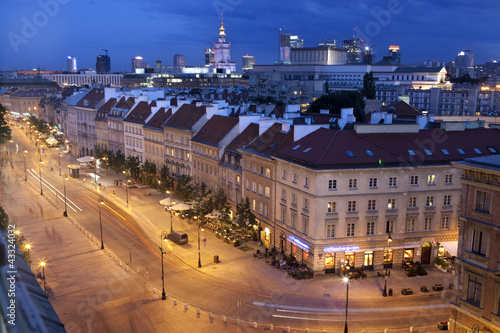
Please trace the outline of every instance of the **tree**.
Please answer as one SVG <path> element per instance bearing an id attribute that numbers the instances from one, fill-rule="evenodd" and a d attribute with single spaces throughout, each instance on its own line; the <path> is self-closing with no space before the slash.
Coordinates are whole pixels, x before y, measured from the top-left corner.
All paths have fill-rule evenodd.
<path id="1" fill-rule="evenodd" d="M 114 154 L 110 153 L 109 160 L 111 168 L 111 169 L 117 173 L 120 173 L 125 170 L 125 157 L 123 153 L 119 150 Z"/>
<path id="2" fill-rule="evenodd" d="M 364 108 L 366 104 L 364 100 L 364 95 L 357 91 L 339 91 L 337 92 L 333 92 L 322 96 L 311 103 L 307 111 L 308 112 L 318 113 L 322 109 L 328 109 L 330 114 L 335 114 L 340 115 L 342 108 L 354 108 L 354 113 L 357 122 L 363 122 L 365 119 Z"/>
<path id="3" fill-rule="evenodd" d="M 252 211 L 250 207 L 250 202 L 248 197 L 246 198 L 241 200 L 241 202 L 237 204 L 236 211 L 237 218 L 237 222 L 241 227 L 245 228 L 249 228 L 255 224 L 256 222 L 256 218 Z"/>
<path id="4" fill-rule="evenodd" d="M 11 140 L 12 136 L 11 137 L 12 132 L 6 120 L 5 120 L 7 116 L 8 111 L 0 104 L 0 145 L 4 144 L 10 140 Z"/>
<path id="5" fill-rule="evenodd" d="M 140 179 L 140 172 L 141 170 L 139 161 L 137 157 L 131 155 L 126 158 L 125 163 L 125 167 L 128 172 L 129 172 L 132 179 L 136 180 Z"/>
<path id="6" fill-rule="evenodd" d="M 193 200 L 193 196 L 194 188 L 191 184 L 192 180 L 191 176 L 184 175 L 180 175 L 177 179 L 174 194 L 175 192 L 175 196 L 185 202 L 188 202 Z"/>
<path id="7" fill-rule="evenodd" d="M 149 186 L 153 186 L 156 185 L 156 166 L 154 163 L 150 163 L 147 159 L 142 166 L 141 175 L 141 181 L 145 184 Z"/>
<path id="8" fill-rule="evenodd" d="M 363 78 L 363 93 L 367 100 L 368 99 L 375 99 L 376 96 L 375 81 L 372 70 L 370 72 L 365 74 Z"/>
<path id="9" fill-rule="evenodd" d="M 9 221 L 9 217 L 7 213 L 5 211 L 1 205 L 0 208 L 0 230 L 6 231 L 8 229 Z"/>

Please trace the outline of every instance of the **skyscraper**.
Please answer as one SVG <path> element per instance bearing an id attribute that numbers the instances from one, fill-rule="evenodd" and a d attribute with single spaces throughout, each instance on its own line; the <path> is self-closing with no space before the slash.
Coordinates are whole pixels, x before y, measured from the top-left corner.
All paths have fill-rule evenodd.
<path id="1" fill-rule="evenodd" d="M 173 58 L 173 64 L 175 73 L 176 72 L 181 72 L 181 68 L 187 67 L 186 66 L 186 56 L 184 55 L 179 54 L 175 54 Z"/>
<path id="2" fill-rule="evenodd" d="M 455 58 L 455 64 L 454 73 L 455 77 L 459 77 L 463 75 L 467 74 L 471 77 L 474 77 L 474 55 L 472 54 L 472 50 L 464 50 L 466 51 L 461 51 Z"/>
<path id="3" fill-rule="evenodd" d="M 371 46 L 365 45 L 367 46 L 364 46 L 362 54 L 362 61 L 363 63 L 372 65 L 373 64 L 375 59 L 375 55 Z"/>
<path id="4" fill-rule="evenodd" d="M 162 63 L 160 59 L 157 59 L 156 64 L 154 69 L 155 73 L 161 73 L 162 71 Z"/>
<path id="5" fill-rule="evenodd" d="M 205 65 L 206 67 L 210 66 L 211 63 L 214 63 L 214 49 L 210 48 L 209 49 L 205 49 Z"/>
<path id="6" fill-rule="evenodd" d="M 289 34 L 280 34 L 279 37 L 280 52 L 279 55 L 279 63 L 283 64 L 284 63 L 290 63 L 291 59 L 291 48 L 303 48 L 304 41 L 297 36 L 293 36 Z"/>
<path id="7" fill-rule="evenodd" d="M 401 56 L 400 49 L 398 45 L 390 45 L 389 48 L 389 56 L 391 56 L 393 61 L 399 65 L 401 62 Z"/>
<path id="8" fill-rule="evenodd" d="M 236 72 L 236 64 L 233 62 L 231 62 L 230 53 L 230 49 L 231 43 L 226 42 L 226 38 L 225 29 L 223 25 L 223 18 L 221 14 L 221 26 L 219 30 L 219 38 L 218 43 L 214 43 L 214 60 L 213 67 L 220 69 L 230 70 L 230 72 Z"/>
<path id="9" fill-rule="evenodd" d="M 76 72 L 78 71 L 77 64 L 77 58 L 73 56 L 68 56 L 67 59 L 67 71 L 70 72 Z"/>
<path id="10" fill-rule="evenodd" d="M 111 72 L 110 59 L 110 58 L 107 54 L 105 55 L 100 55 L 97 57 L 96 64 L 96 71 L 98 74 L 109 73 Z"/>
<path id="11" fill-rule="evenodd" d="M 243 74 L 247 74 L 253 71 L 253 65 L 255 65 L 255 57 L 247 54 L 248 55 L 244 55 L 242 59 L 242 70 Z"/>
<path id="12" fill-rule="evenodd" d="M 324 42 L 317 45 L 320 47 L 329 47 L 338 48 L 338 41 L 335 39 L 330 40 L 328 39 L 324 39 Z"/>
<path id="13" fill-rule="evenodd" d="M 143 57 L 139 56 L 135 56 L 137 57 L 132 58 L 132 73 L 136 73 L 137 68 L 138 69 L 142 69 L 144 68 Z"/>
<path id="14" fill-rule="evenodd" d="M 347 52 L 347 59 L 346 64 L 352 64 L 361 63 L 362 61 L 363 40 L 357 37 L 353 37 L 352 39 L 343 41 L 342 48 L 346 50 Z"/>

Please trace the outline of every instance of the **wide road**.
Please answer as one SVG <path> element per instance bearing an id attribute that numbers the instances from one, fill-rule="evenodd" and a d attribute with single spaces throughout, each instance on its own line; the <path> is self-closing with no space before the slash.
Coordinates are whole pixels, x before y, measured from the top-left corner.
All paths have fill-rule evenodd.
<path id="1" fill-rule="evenodd" d="M 145 214 L 130 208 L 107 190 L 96 188 L 80 179 L 69 178 L 65 181 L 67 155 L 61 158 L 61 177 L 59 173 L 59 150 L 37 147 L 20 128 L 13 128 L 13 165 L 19 180 L 23 181 L 26 174 L 29 187 L 13 187 L 4 190 L 12 197 L 23 198 L 22 191 L 43 192 L 42 201 L 36 200 L 24 204 L 26 214 L 35 210 L 43 214 L 43 206 L 49 202 L 59 207 L 62 215 L 66 207 L 70 219 L 74 219 L 97 238 L 101 239 L 101 226 L 104 247 L 115 254 L 139 276 L 138 281 L 161 291 L 161 267 L 159 234 L 164 230 L 169 230 L 169 218 L 152 220 Z M 322 329 L 326 327 L 343 330 L 345 318 L 345 290 L 343 286 L 337 294 L 324 297 L 307 293 L 308 280 L 297 281 L 281 274 L 269 267 L 265 274 L 248 276 L 240 264 L 233 267 L 241 272 L 228 272 L 227 277 L 212 274 L 208 271 L 196 268 L 196 262 L 186 260 L 185 251 L 190 251 L 192 258 L 197 252 L 196 245 L 181 249 L 175 245 L 164 242 L 165 285 L 168 296 L 204 310 L 231 317 L 284 326 Z M 434 330 L 438 321 L 447 319 L 450 314 L 446 304 L 453 299 L 451 293 L 401 298 L 396 303 L 390 298 L 371 299 L 367 300 L 362 297 L 352 297 L 349 301 L 349 327 L 354 330 L 396 329 L 406 332 L 411 325 L 429 331 Z M 361 294 L 356 281 L 351 281 L 350 286 L 352 295 Z M 174 216 L 174 225 L 183 224 Z M 235 273 L 240 274 L 241 279 L 234 279 Z M 232 247 L 227 251 L 238 251 Z M 23 154 L 25 148 L 29 153 Z"/>

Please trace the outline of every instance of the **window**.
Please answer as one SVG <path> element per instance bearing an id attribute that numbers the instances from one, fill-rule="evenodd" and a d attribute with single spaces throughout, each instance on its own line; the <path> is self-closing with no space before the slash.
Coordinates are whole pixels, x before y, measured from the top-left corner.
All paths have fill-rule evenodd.
<path id="1" fill-rule="evenodd" d="M 450 217 L 448 216 L 443 216 L 441 220 L 441 230 L 449 230 Z"/>
<path id="2" fill-rule="evenodd" d="M 478 254 L 485 255 L 486 255 L 487 242 L 486 239 L 486 234 L 482 231 L 473 228 L 472 233 L 472 244 L 471 251 Z"/>
<path id="3" fill-rule="evenodd" d="M 372 188 L 377 188 L 378 184 L 378 179 L 376 178 L 370 178 L 369 181 L 369 187 Z"/>
<path id="4" fill-rule="evenodd" d="M 306 219 L 305 216 L 302 221 L 302 232 L 307 235 L 308 231 L 308 226 L 309 222 L 307 217 Z"/>
<path id="5" fill-rule="evenodd" d="M 482 288 L 482 283 L 481 279 L 477 276 L 471 275 L 469 275 L 469 278 L 467 286 L 467 301 L 473 304 L 478 306 L 480 305 Z"/>
<path id="6" fill-rule="evenodd" d="M 262 165 L 259 169 L 259 175 L 262 175 L 260 176 L 264 175 L 264 169 Z"/>
<path id="7" fill-rule="evenodd" d="M 346 155 L 349 157 L 354 157 L 354 155 L 352 151 L 350 150 L 345 150 Z"/>
<path id="8" fill-rule="evenodd" d="M 447 149 L 443 148 L 441 148 L 441 153 L 442 151 L 443 155 L 448 156 L 450 155 L 449 151 Z"/>
<path id="9" fill-rule="evenodd" d="M 270 178 L 270 170 L 271 169 L 267 168 L 265 170 L 265 176 L 268 178 Z"/>
<path id="10" fill-rule="evenodd" d="M 256 211 L 257 205 L 256 206 L 256 201 L 254 198 L 252 201 L 252 210 L 255 211 Z"/>
<path id="11" fill-rule="evenodd" d="M 349 189 L 356 189 L 357 187 L 357 179 L 349 179 L 348 181 L 349 187 Z"/>
<path id="12" fill-rule="evenodd" d="M 225 180 L 226 178 L 226 171 L 223 170 L 222 175 L 222 179 Z"/>
<path id="13" fill-rule="evenodd" d="M 425 217 L 424 224 L 424 229 L 425 231 L 429 231 L 432 230 L 432 226 L 433 218 L 431 217 Z"/>
<path id="14" fill-rule="evenodd" d="M 328 183 L 328 189 L 331 190 L 336 190 L 337 188 L 337 180 L 332 180 L 330 179 Z"/>
<path id="15" fill-rule="evenodd" d="M 296 228 L 296 223 L 297 215 L 296 213 L 292 213 L 291 216 L 291 226 L 292 228 Z"/>
<path id="16" fill-rule="evenodd" d="M 367 156 L 372 157 L 374 156 L 373 152 L 370 150 L 365 150 Z"/>
<path id="17" fill-rule="evenodd" d="M 413 175 L 413 176 L 410 177 L 410 185 L 416 186 L 419 185 L 419 181 L 418 176 Z"/>
<path id="18" fill-rule="evenodd" d="M 349 237 L 354 237 L 355 233 L 355 224 L 353 223 L 348 223 L 347 226 L 347 232 L 346 236 Z"/>
<path id="19" fill-rule="evenodd" d="M 304 177 L 304 187 L 308 187 L 308 177 L 306 177 L 308 176 Z"/>
<path id="20" fill-rule="evenodd" d="M 281 207 L 281 222 L 285 223 L 286 221 L 286 209 L 285 207 Z"/>
<path id="21" fill-rule="evenodd" d="M 356 210 L 356 201 L 348 201 L 348 207 L 347 211 L 350 212 L 355 212 Z"/>
<path id="22" fill-rule="evenodd" d="M 375 222 L 367 222 L 366 236 L 367 235 L 374 235 L 375 226 Z"/>
<path id="23" fill-rule="evenodd" d="M 387 220 L 386 223 L 386 234 L 393 234 L 394 232 L 395 221 L 393 220 Z"/>
<path id="24" fill-rule="evenodd" d="M 458 150 L 459 154 L 464 155 L 466 155 L 465 151 L 461 148 L 457 148 L 457 152 Z"/>
<path id="25" fill-rule="evenodd" d="M 282 171 L 282 179 L 286 179 L 286 171 L 284 168 Z"/>
<path id="26" fill-rule="evenodd" d="M 491 193 L 486 192 L 478 190 L 476 192 L 476 203 L 475 207 L 476 210 L 481 212 L 490 213 L 491 199 Z"/>
<path id="27" fill-rule="evenodd" d="M 453 182 L 453 176 L 452 174 L 448 174 L 446 175 L 445 176 L 445 184 L 452 184 Z"/>
<path id="28" fill-rule="evenodd" d="M 266 198 L 270 198 L 270 187 L 267 187 L 266 185 L 265 190 L 265 196 Z"/>
<path id="29" fill-rule="evenodd" d="M 388 199 L 387 208 L 388 210 L 392 210 L 396 209 L 396 199 L 394 198 L 390 198 L 392 199 Z"/>
<path id="30" fill-rule="evenodd" d="M 446 206 L 451 206 L 451 195 L 444 195 L 443 200 L 443 205 Z"/>
<path id="31" fill-rule="evenodd" d="M 282 189 L 282 193 L 281 198 L 282 200 L 286 200 L 286 190 L 284 189 Z"/>
<path id="32" fill-rule="evenodd" d="M 290 202 L 294 205 L 297 205 L 297 198 L 296 193 L 293 193 L 292 191 L 292 202 Z"/>
<path id="33" fill-rule="evenodd" d="M 248 178 L 246 181 L 246 189 L 249 190 L 250 190 L 250 181 Z"/>
<path id="34" fill-rule="evenodd" d="M 494 154 L 498 154 L 499 153 L 497 149 L 495 147 L 489 146 L 487 147 L 486 147 L 490 153 Z"/>
<path id="35" fill-rule="evenodd" d="M 257 186 L 256 182 L 252 182 L 252 189 L 255 194 L 257 191 Z"/>
<path id="36" fill-rule="evenodd" d="M 376 200 L 368 200 L 368 206 L 367 210 L 370 211 L 375 211 L 376 209 Z"/>
<path id="37" fill-rule="evenodd" d="M 417 206 L 417 197 L 410 197 L 409 200 L 408 207 L 411 208 L 416 208 Z"/>
<path id="38" fill-rule="evenodd" d="M 389 187 L 397 187 L 397 177 L 390 177 L 389 180 Z"/>
<path id="39" fill-rule="evenodd" d="M 427 196 L 426 199 L 426 207 L 430 207 L 434 206 L 434 196 Z"/>
<path id="40" fill-rule="evenodd" d="M 329 224 L 327 225 L 326 226 L 326 238 L 335 238 L 335 225 Z"/>
<path id="41" fill-rule="evenodd" d="M 308 200 L 307 198 L 304 198 L 303 203 L 303 208 L 304 210 L 308 210 L 309 207 Z"/>
<path id="42" fill-rule="evenodd" d="M 415 230 L 415 219 L 413 218 L 411 218 L 407 220 L 407 231 L 410 232 L 414 232 Z"/>
<path id="43" fill-rule="evenodd" d="M 259 202 L 258 206 L 259 208 L 258 212 L 261 216 L 263 213 L 263 203 L 261 202 Z"/>
<path id="44" fill-rule="evenodd" d="M 336 211 L 336 202 L 328 202 L 327 207 L 327 212 L 330 213 L 335 213 Z"/>
<path id="45" fill-rule="evenodd" d="M 263 193 L 263 185 L 259 184 L 258 187 L 259 193 L 258 191 L 259 195 L 261 195 L 262 197 Z"/>
<path id="46" fill-rule="evenodd" d="M 293 183 L 297 183 L 297 174 L 295 173 L 293 173 L 292 180 Z"/>
<path id="47" fill-rule="evenodd" d="M 482 154 L 481 150 L 477 148 L 473 148 L 474 152 L 479 155 L 483 155 Z"/>
<path id="48" fill-rule="evenodd" d="M 411 149 L 407 149 L 407 153 L 408 152 L 410 156 L 416 156 L 416 153 Z"/>
<path id="49" fill-rule="evenodd" d="M 428 185 L 434 185 L 436 184 L 435 180 L 436 182 L 436 176 L 434 175 L 428 175 L 428 177 L 427 181 Z"/>
<path id="50" fill-rule="evenodd" d="M 431 156 L 433 156 L 433 153 L 428 149 L 424 149 L 424 153 L 425 151 L 426 155 Z"/>

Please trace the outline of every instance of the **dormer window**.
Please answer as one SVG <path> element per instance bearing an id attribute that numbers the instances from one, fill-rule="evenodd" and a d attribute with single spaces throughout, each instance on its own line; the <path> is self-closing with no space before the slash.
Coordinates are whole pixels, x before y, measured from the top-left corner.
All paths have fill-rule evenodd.
<path id="1" fill-rule="evenodd" d="M 346 155 L 349 157 L 354 157 L 354 155 L 352 151 L 350 150 L 345 150 Z"/>
<path id="2" fill-rule="evenodd" d="M 478 148 L 473 148 L 474 152 L 479 155 L 482 155 L 482 153 L 480 149 Z"/>
<path id="3" fill-rule="evenodd" d="M 416 156 L 416 153 L 411 149 L 407 149 L 407 153 L 408 152 L 410 156 Z"/>

